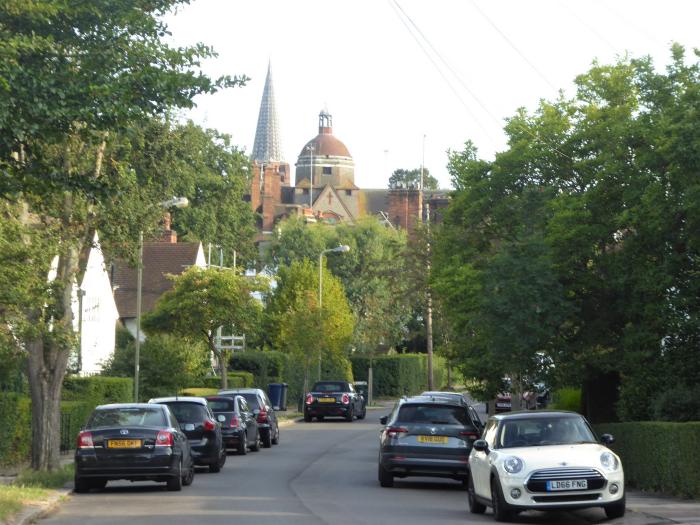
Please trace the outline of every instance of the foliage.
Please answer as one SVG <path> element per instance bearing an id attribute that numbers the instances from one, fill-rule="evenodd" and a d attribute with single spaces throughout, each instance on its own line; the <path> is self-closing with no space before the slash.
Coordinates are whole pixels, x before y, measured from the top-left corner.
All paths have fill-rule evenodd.
<path id="1" fill-rule="evenodd" d="M 73 479 L 74 473 L 74 464 L 67 464 L 57 471 L 49 473 L 35 471 L 30 469 L 26 469 L 20 472 L 12 484 L 16 486 L 57 489 L 63 488 L 65 484 Z"/>
<path id="2" fill-rule="evenodd" d="M 132 399 L 133 393 L 133 380 L 129 377 L 109 377 L 99 376 L 85 377 L 71 376 L 64 379 L 62 400 L 67 401 L 78 401 L 85 402 L 89 400 L 94 400 L 96 404 L 121 403 L 128 402 Z"/>
<path id="3" fill-rule="evenodd" d="M 552 394 L 552 402 L 548 408 L 556 410 L 565 410 L 577 412 L 581 413 L 582 409 L 581 388 L 561 388 L 556 390 Z"/>
<path id="4" fill-rule="evenodd" d="M 223 374 L 221 388 L 227 388 L 226 371 L 232 350 L 218 348 L 216 342 L 217 330 L 220 326 L 225 333 L 233 330 L 239 335 L 254 331 L 258 326 L 262 312 L 262 305 L 252 294 L 263 290 L 267 282 L 257 277 L 248 277 L 231 270 L 192 267 L 180 275 L 172 277 L 175 286 L 159 298 L 154 310 L 144 316 L 142 326 L 147 333 L 167 333 L 186 338 L 191 341 L 200 341 L 207 344 L 207 349 L 216 356 Z"/>
<path id="5" fill-rule="evenodd" d="M 139 354 L 140 374 L 140 402 L 155 397 L 172 395 L 182 388 L 199 384 L 210 369 L 206 346 L 200 342 L 193 342 L 178 336 L 166 334 L 152 334 L 141 344 Z M 134 373 L 135 347 L 133 339 L 129 341 L 127 337 L 121 337 L 121 342 L 126 342 L 125 346 L 117 345 L 113 357 L 104 365 L 102 374 L 108 376 L 133 378 Z M 123 400 L 133 400 L 133 382 L 129 393 Z"/>
<path id="6" fill-rule="evenodd" d="M 31 427 L 30 409 L 30 400 L 17 394 L 5 393 L 0 398 L 0 466 L 17 465 L 23 462 L 29 457 L 30 449 L 30 442 L 27 438 L 28 431 Z"/>
<path id="7" fill-rule="evenodd" d="M 234 353 L 229 362 L 229 368 L 239 371 L 245 371 L 251 373 L 253 377 L 253 383 L 256 387 L 266 389 L 269 383 L 282 381 L 284 375 L 287 362 L 287 355 L 281 352 L 271 351 L 251 351 Z"/>
<path id="8" fill-rule="evenodd" d="M 35 487 L 29 487 L 9 485 L 0 485 L 0 520 L 6 521 L 7 518 L 20 511 L 25 504 L 34 503 L 39 503 L 47 499 L 50 493 L 46 489 Z"/>
<path id="9" fill-rule="evenodd" d="M 679 422 L 694 421 L 700 421 L 700 386 L 696 385 L 690 387 L 683 385 L 675 385 L 660 393 L 658 396 L 651 400 L 652 410 L 652 415 L 655 421 L 675 421 Z"/>
<path id="10" fill-rule="evenodd" d="M 576 96 L 541 102 L 534 114 L 521 109 L 505 125 L 509 146 L 492 161 L 480 160 L 472 144 L 450 155 L 449 167 L 455 189 L 437 244 L 434 281 L 460 350 L 461 368 L 467 378 L 486 379 L 483 394 L 492 394 L 504 373 L 533 382 L 548 376 L 559 385 L 587 379 L 586 374 L 619 371 L 622 381 L 618 415 L 628 419 L 649 419 L 652 399 L 668 387 L 665 377 L 674 377 L 679 384 L 692 385 L 700 381 L 700 360 L 695 352 L 700 332 L 700 282 L 697 278 L 700 258 L 700 182 L 698 178 L 700 134 L 693 115 L 700 110 L 700 63 L 688 61 L 682 48 L 676 45 L 671 49 L 672 61 L 664 74 L 655 70 L 650 58 L 622 59 L 611 65 L 597 64 L 576 79 Z"/>
<path id="11" fill-rule="evenodd" d="M 427 356 L 423 354 L 398 354 L 371 358 L 363 356 L 354 356 L 350 358 L 354 377 L 358 381 L 368 381 L 368 370 L 371 361 L 373 380 L 373 396 L 378 397 L 396 397 L 406 395 L 415 395 L 428 388 L 427 377 Z M 444 383 L 444 366 L 442 360 L 436 356 L 434 363 L 434 383 L 440 388 Z"/>
<path id="12" fill-rule="evenodd" d="M 252 373 L 245 371 L 233 371 L 228 373 L 228 388 L 245 388 L 257 386 L 254 382 L 254 377 Z M 221 384 L 221 378 L 216 376 L 211 376 L 203 379 L 200 383 L 203 387 L 218 388 Z"/>
<path id="13" fill-rule="evenodd" d="M 220 389 L 217 387 L 188 387 L 176 393 L 176 395 L 187 397 L 191 396 L 196 397 L 203 397 L 211 395 L 216 395 Z M 215 379 L 220 383 L 220 377 Z"/>
<path id="14" fill-rule="evenodd" d="M 697 444 L 700 440 L 700 422 L 675 423 L 669 422 L 630 422 L 595 425 L 596 433 L 611 433 L 615 438 L 615 442 L 611 447 L 620 457 L 624 468 L 626 484 L 637 489 L 682 497 L 700 498 L 700 455 L 696 454 Z"/>
<path id="15" fill-rule="evenodd" d="M 399 169 L 395 170 L 390 177 L 388 187 L 391 189 L 420 189 L 421 170 L 419 168 L 411 170 Z M 439 186 L 438 180 L 430 174 L 427 168 L 423 170 L 423 189 L 428 190 L 437 190 Z"/>

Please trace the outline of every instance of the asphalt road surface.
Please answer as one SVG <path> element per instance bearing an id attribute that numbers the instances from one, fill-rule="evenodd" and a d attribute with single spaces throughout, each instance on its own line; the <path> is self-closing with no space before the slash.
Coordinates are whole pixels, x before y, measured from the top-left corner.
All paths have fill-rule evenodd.
<path id="1" fill-rule="evenodd" d="M 377 482 L 378 418 L 389 410 L 368 411 L 367 420 L 350 423 L 338 420 L 308 423 L 299 422 L 281 429 L 281 445 L 242 456 L 230 456 L 219 474 L 197 471 L 193 485 L 178 493 L 165 491 L 164 484 L 111 482 L 104 491 L 72 495 L 54 515 L 41 522 L 53 525 L 153 525 L 157 524 L 258 525 L 276 524 L 293 525 L 355 525 L 359 524 L 450 525 L 469 523 L 495 523 L 490 512 L 480 516 L 468 514 L 466 493 L 458 482 L 417 478 L 397 481 L 394 488 L 381 488 Z M 644 525 L 672 523 L 666 520 L 628 511 L 626 517 L 609 523 L 600 508 L 585 511 L 549 513 L 527 512 L 516 517 L 515 523 L 570 525 L 604 523 Z"/>

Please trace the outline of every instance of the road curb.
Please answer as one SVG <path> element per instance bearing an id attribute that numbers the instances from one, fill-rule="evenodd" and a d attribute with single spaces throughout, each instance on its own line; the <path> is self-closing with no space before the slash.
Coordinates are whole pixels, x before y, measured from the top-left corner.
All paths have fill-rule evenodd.
<path id="1" fill-rule="evenodd" d="M 72 492 L 68 489 L 58 489 L 54 495 L 49 498 L 46 502 L 38 505 L 30 505 L 25 508 L 18 514 L 11 518 L 8 524 L 15 525 L 30 525 L 34 523 L 38 520 L 47 517 L 58 510 L 60 503 Z"/>
<path id="2" fill-rule="evenodd" d="M 294 424 L 303 420 L 303 417 L 297 417 L 299 418 L 292 419 L 288 419 L 281 421 L 278 422 L 278 427 L 282 428 L 293 425 Z"/>

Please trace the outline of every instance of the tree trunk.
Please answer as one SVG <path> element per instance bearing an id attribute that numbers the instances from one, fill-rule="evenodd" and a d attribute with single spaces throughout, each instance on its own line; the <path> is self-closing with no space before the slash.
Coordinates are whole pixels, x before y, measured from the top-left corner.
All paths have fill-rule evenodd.
<path id="1" fill-rule="evenodd" d="M 227 371 L 228 352 L 221 350 L 219 360 L 220 365 L 221 383 L 221 388 L 224 390 L 228 389 L 228 369 Z"/>

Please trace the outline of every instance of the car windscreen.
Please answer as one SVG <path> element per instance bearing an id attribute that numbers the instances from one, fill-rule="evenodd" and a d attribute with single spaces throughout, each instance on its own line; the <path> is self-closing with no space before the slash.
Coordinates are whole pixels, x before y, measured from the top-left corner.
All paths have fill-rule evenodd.
<path id="1" fill-rule="evenodd" d="M 219 398 L 217 399 L 208 399 L 207 401 L 210 409 L 214 412 L 233 412 L 235 409 L 235 404 L 233 399 Z"/>
<path id="2" fill-rule="evenodd" d="M 585 443 L 596 443 L 595 437 L 583 418 L 579 416 L 559 417 L 515 418 L 503 421 L 497 440 L 497 448 L 508 448 L 530 446 L 538 446 Z"/>
<path id="3" fill-rule="evenodd" d="M 119 408 L 113 408 L 96 410 L 92 415 L 86 428 L 129 427 L 163 427 L 167 426 L 165 415 L 162 409 L 158 408 L 128 407 L 123 407 Z"/>
<path id="4" fill-rule="evenodd" d="M 472 425 L 465 408 L 456 406 L 433 404 L 405 404 L 399 410 L 397 421 L 402 423 L 431 424 L 458 425 L 471 427 Z"/>
<path id="5" fill-rule="evenodd" d="M 179 423 L 199 423 L 207 419 L 208 415 L 204 406 L 198 403 L 184 402 L 178 402 L 174 401 L 165 403 L 169 408 Z"/>
<path id="6" fill-rule="evenodd" d="M 318 392 L 347 392 L 348 390 L 347 384 L 339 382 L 323 382 L 319 383 L 316 383 L 311 391 Z"/>

